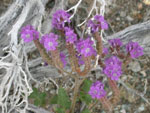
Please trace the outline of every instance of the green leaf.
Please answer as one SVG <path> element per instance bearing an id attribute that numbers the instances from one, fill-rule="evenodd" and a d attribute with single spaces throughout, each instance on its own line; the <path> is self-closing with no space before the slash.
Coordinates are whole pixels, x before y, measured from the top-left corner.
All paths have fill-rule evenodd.
<path id="1" fill-rule="evenodd" d="M 90 102 L 91 104 L 92 99 L 90 95 L 86 93 L 81 91 L 80 94 L 79 99 L 84 102 L 88 105 Z"/>
<path id="2" fill-rule="evenodd" d="M 86 93 L 89 91 L 92 84 L 92 81 L 90 80 L 84 80 L 83 85 L 81 89 L 83 91 Z"/>
<path id="3" fill-rule="evenodd" d="M 88 90 L 89 91 L 92 84 L 92 81 L 90 80 L 86 80 L 83 82 L 83 86 L 81 88 L 79 99 L 87 104 L 89 104 L 92 100 L 91 96 L 88 94 Z"/>
<path id="4" fill-rule="evenodd" d="M 58 104 L 62 107 L 66 109 L 69 109 L 70 107 L 71 103 L 68 96 L 67 95 L 66 91 L 62 88 L 60 87 L 58 91 Z"/>
<path id="5" fill-rule="evenodd" d="M 37 91 L 39 90 L 37 88 L 33 88 L 33 91 L 29 97 L 30 98 L 34 99 L 34 105 L 39 106 L 44 106 L 46 102 L 46 93 L 44 92 Z"/>
<path id="6" fill-rule="evenodd" d="M 29 98 L 35 98 L 37 96 L 38 92 L 37 88 L 33 88 L 33 92 L 30 94 Z"/>
<path id="7" fill-rule="evenodd" d="M 51 104 L 57 104 L 58 100 L 58 96 L 56 95 L 52 97 L 50 101 Z"/>
<path id="8" fill-rule="evenodd" d="M 81 112 L 84 113 L 92 113 L 87 109 L 85 109 Z"/>
<path id="9" fill-rule="evenodd" d="M 65 113 L 65 109 L 63 108 L 56 108 L 56 112 L 59 113 Z"/>

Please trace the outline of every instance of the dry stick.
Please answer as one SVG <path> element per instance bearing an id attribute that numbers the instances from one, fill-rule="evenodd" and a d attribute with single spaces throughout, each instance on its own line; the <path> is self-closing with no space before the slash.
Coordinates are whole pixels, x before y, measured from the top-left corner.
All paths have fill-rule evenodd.
<path id="1" fill-rule="evenodd" d="M 92 111 L 92 109 L 95 108 L 95 107 L 99 102 L 97 99 L 95 103 L 94 101 L 91 105 L 88 106 L 89 111 L 93 112 Z"/>

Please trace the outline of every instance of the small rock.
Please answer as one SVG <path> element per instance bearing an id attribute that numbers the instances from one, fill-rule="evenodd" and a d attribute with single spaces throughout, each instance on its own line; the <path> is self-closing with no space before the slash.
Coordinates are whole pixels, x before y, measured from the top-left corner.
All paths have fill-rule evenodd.
<path id="1" fill-rule="evenodd" d="M 55 94 L 56 92 L 56 90 L 51 90 L 50 92 L 51 94 Z"/>
<path id="2" fill-rule="evenodd" d="M 121 17 L 125 17 L 126 16 L 126 12 L 122 11 L 121 11 L 120 15 Z"/>
<path id="3" fill-rule="evenodd" d="M 141 67 L 139 62 L 135 61 L 131 62 L 129 65 L 129 70 L 130 68 L 133 72 L 137 72 L 141 71 Z"/>
<path id="4" fill-rule="evenodd" d="M 124 113 L 126 113 L 126 111 L 127 110 L 123 109 L 119 112 Z"/>
<path id="5" fill-rule="evenodd" d="M 139 112 L 144 111 L 144 108 L 145 110 L 143 103 L 138 109 Z"/>
<path id="6" fill-rule="evenodd" d="M 145 77 L 146 77 L 146 72 L 144 71 L 139 72 Z"/>
<path id="7" fill-rule="evenodd" d="M 126 17 L 128 21 L 133 21 L 134 19 L 130 16 L 128 16 Z"/>
<path id="8" fill-rule="evenodd" d="M 120 21 L 120 18 L 118 17 L 115 19 L 118 21 Z"/>
<path id="9" fill-rule="evenodd" d="M 143 4 L 141 3 L 138 4 L 138 8 L 140 11 L 143 7 Z"/>

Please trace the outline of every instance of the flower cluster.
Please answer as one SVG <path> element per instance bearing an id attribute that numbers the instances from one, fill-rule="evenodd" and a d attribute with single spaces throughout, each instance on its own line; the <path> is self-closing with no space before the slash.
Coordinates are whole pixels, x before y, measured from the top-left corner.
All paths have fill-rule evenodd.
<path id="1" fill-rule="evenodd" d="M 138 57 L 143 55 L 143 48 L 136 42 L 131 42 L 133 41 L 129 42 L 126 46 L 126 49 L 129 54 L 130 54 L 131 58 L 138 58 Z"/>
<path id="2" fill-rule="evenodd" d="M 69 20 L 70 15 L 66 12 L 63 10 L 58 10 L 53 14 L 52 21 L 52 26 L 57 29 L 62 30 L 65 26 L 65 22 L 71 23 L 70 22 L 70 18 Z"/>
<path id="3" fill-rule="evenodd" d="M 77 35 L 73 32 L 75 31 L 70 28 L 66 27 L 65 26 L 65 30 L 66 42 L 73 44 L 77 39 Z"/>
<path id="4" fill-rule="evenodd" d="M 104 89 L 104 84 L 99 81 L 96 81 L 96 82 L 92 84 L 88 93 L 90 95 L 92 95 L 90 96 L 94 99 L 99 99 L 103 98 L 106 94 L 106 91 Z"/>
<path id="5" fill-rule="evenodd" d="M 105 68 L 103 68 L 103 70 L 104 74 L 105 74 L 110 78 L 113 80 L 118 80 L 122 73 L 122 62 L 117 58 L 119 57 L 113 56 L 105 60 Z"/>
<path id="6" fill-rule="evenodd" d="M 109 40 L 110 45 L 114 48 L 117 48 L 122 46 L 123 44 L 120 39 L 111 39 L 113 40 Z"/>
<path id="7" fill-rule="evenodd" d="M 91 40 L 89 39 L 91 38 L 87 38 L 86 40 L 81 39 L 76 43 L 76 47 L 78 52 L 85 57 L 92 56 L 92 55 L 96 55 L 96 50 L 94 49 L 92 45 L 93 45 L 93 41 Z"/>
<path id="8" fill-rule="evenodd" d="M 90 20 L 88 22 L 87 26 L 91 28 L 91 32 L 94 33 L 99 31 L 99 29 L 108 29 L 108 25 L 106 21 L 103 16 L 99 15 L 97 15 L 94 17 L 94 21 Z"/>
<path id="9" fill-rule="evenodd" d="M 24 27 L 23 27 L 21 31 L 21 38 L 25 40 L 23 41 L 27 43 L 33 41 L 34 39 L 38 39 L 39 37 L 39 32 L 36 31 L 33 27 L 34 26 L 28 25 Z"/>
<path id="10" fill-rule="evenodd" d="M 42 35 L 41 43 L 43 44 L 47 51 L 51 51 L 50 50 L 52 51 L 57 49 L 56 48 L 58 45 L 57 38 L 58 40 L 58 35 L 53 34 L 55 33 L 49 33 L 51 34 L 47 34 L 43 36 Z"/>

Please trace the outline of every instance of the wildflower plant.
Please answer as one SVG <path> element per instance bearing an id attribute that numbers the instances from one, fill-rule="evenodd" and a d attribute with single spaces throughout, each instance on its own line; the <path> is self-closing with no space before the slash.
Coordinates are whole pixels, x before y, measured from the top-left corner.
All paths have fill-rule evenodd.
<path id="1" fill-rule="evenodd" d="M 87 23 L 87 28 L 90 28 L 90 34 L 84 34 L 82 38 L 74 29 L 70 27 L 71 20 L 69 18 L 70 14 L 63 10 L 58 10 L 53 14 L 52 21 L 52 25 L 54 29 L 58 31 L 58 33 L 51 32 L 42 36 L 39 36 L 39 33 L 30 25 L 23 27 L 21 33 L 21 37 L 24 41 L 26 43 L 33 41 L 39 52 L 44 62 L 57 68 L 60 73 L 64 75 L 67 75 L 75 80 L 75 85 L 73 95 L 69 97 L 68 96 L 63 88 L 60 88 L 58 93 L 53 100 L 52 104 L 57 104 L 58 108 L 54 110 L 58 113 L 75 113 L 76 103 L 80 101 L 84 101 L 89 109 L 90 109 L 89 103 L 96 100 L 101 102 L 104 109 L 109 112 L 112 112 L 115 105 L 119 102 L 120 94 L 119 89 L 116 82 L 120 79 L 124 72 L 124 68 L 128 65 L 131 60 L 139 57 L 143 55 L 143 48 L 136 42 L 129 42 L 125 47 L 122 41 L 119 38 L 108 40 L 109 46 L 105 48 L 102 42 L 102 39 L 99 32 L 102 30 L 107 30 L 108 26 L 107 22 L 102 15 L 95 15 L 93 20 L 90 19 Z M 109 86 L 113 90 L 113 95 L 108 98 L 107 95 L 108 93 L 105 89 L 105 83 L 99 80 L 93 81 L 87 80 L 88 74 L 94 67 L 97 63 L 97 58 L 95 57 L 99 55 L 98 60 L 98 66 L 102 67 L 102 72 L 107 78 Z M 60 50 L 60 46 L 59 44 L 60 38 L 65 38 L 64 46 L 67 51 L 66 55 Z M 71 71 L 66 71 L 65 68 L 68 65 Z M 123 48 L 123 47 L 127 48 L 125 52 Z M 96 46 L 94 45 L 94 41 L 96 42 Z"/>

